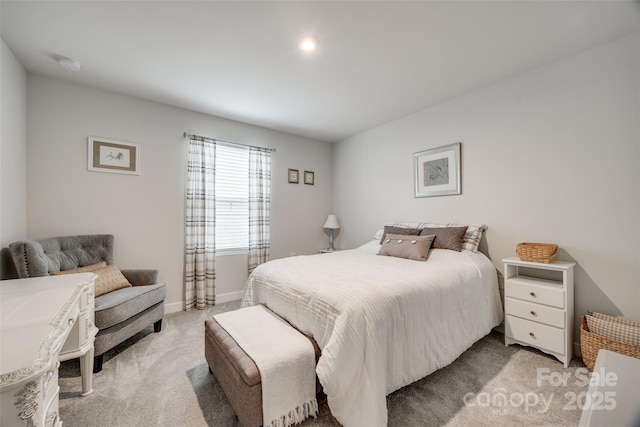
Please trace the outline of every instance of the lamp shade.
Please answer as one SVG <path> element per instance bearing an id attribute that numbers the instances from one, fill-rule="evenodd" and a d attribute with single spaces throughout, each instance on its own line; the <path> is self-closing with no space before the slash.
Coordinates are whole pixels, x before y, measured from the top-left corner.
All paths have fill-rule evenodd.
<path id="1" fill-rule="evenodd" d="M 335 215 L 329 215 L 323 227 L 323 228 L 330 229 L 338 229 L 341 227 L 340 226 L 337 219 Z"/>

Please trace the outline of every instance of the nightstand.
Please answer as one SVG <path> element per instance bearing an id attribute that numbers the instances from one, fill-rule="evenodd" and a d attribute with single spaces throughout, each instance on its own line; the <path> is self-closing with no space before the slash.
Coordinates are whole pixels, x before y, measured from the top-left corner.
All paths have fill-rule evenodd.
<path id="1" fill-rule="evenodd" d="M 574 271 L 575 262 L 554 262 L 549 264 L 521 261 L 518 257 L 504 258 L 505 324 L 505 346 L 516 343 L 534 347 L 555 357 L 568 367 L 573 354 L 573 317 Z"/>
<path id="2" fill-rule="evenodd" d="M 323 254 L 335 252 L 340 251 L 340 249 L 336 249 L 332 250 L 328 249 L 321 249 L 323 250 L 318 250 L 319 255 L 320 254 Z"/>

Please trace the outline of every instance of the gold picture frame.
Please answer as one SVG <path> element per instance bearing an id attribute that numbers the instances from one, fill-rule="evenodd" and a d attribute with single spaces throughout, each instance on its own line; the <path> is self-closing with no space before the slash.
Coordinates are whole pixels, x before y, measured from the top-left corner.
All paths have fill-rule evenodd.
<path id="1" fill-rule="evenodd" d="M 299 183 L 299 170 L 295 169 L 288 169 L 288 183 L 292 183 L 297 184 Z"/>
<path id="2" fill-rule="evenodd" d="M 312 171 L 304 171 L 304 184 L 309 185 L 314 185 L 314 172 Z"/>
<path id="3" fill-rule="evenodd" d="M 140 148 L 139 144 L 135 144 L 103 138 L 95 137 L 88 137 L 88 171 L 114 173 L 136 175 L 140 175 Z"/>

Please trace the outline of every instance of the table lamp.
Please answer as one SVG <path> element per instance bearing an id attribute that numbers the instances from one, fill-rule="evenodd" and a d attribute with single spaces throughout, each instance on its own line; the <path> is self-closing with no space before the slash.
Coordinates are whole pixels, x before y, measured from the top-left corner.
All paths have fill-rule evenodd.
<path id="1" fill-rule="evenodd" d="M 335 250 L 334 245 L 334 230 L 338 229 L 341 227 L 340 226 L 337 219 L 335 215 L 331 214 L 332 215 L 329 215 L 323 227 L 325 229 L 329 229 L 330 231 L 330 245 L 329 249 L 330 251 L 334 251 Z"/>

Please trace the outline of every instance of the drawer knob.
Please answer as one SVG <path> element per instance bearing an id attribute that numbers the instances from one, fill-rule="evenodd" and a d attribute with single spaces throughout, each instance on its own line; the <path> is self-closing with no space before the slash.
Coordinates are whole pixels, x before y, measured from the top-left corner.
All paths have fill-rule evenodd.
<path id="1" fill-rule="evenodd" d="M 533 316 L 537 316 L 536 312 L 532 310 L 531 312 L 530 310 L 531 315 Z"/>
<path id="2" fill-rule="evenodd" d="M 535 336 L 533 332 L 531 332 L 528 334 L 532 337 L 536 337 Z"/>
<path id="3" fill-rule="evenodd" d="M 73 326 L 74 322 L 74 320 L 75 319 L 72 318 L 68 319 L 68 324 L 69 326 Z"/>
<path id="4" fill-rule="evenodd" d="M 532 297 L 536 297 L 536 294 L 534 292 L 530 292 L 530 294 Z"/>

